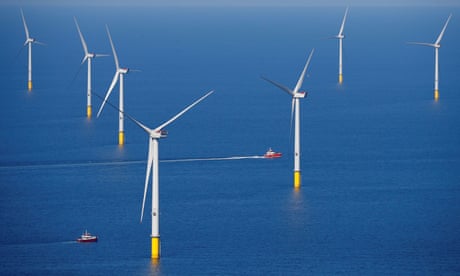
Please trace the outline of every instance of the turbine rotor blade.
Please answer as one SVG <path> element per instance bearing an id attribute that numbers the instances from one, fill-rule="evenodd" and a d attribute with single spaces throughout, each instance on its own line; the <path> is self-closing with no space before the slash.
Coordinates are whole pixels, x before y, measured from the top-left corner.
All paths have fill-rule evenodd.
<path id="1" fill-rule="evenodd" d="M 22 8 L 20 9 L 23 23 L 26 35 L 26 36 L 27 41 L 30 37 L 28 28 L 26 22 L 23 12 Z"/>
<path id="2" fill-rule="evenodd" d="M 112 50 L 114 57 L 115 62 L 117 70 L 119 70 L 120 69 L 119 64 L 118 58 L 116 52 L 111 36 L 108 26 L 106 24 L 106 28 L 107 32 L 110 42 Z"/>
<path id="3" fill-rule="evenodd" d="M 39 41 L 35 41 L 32 43 L 44 46 L 47 46 L 47 44 Z"/>
<path id="4" fill-rule="evenodd" d="M 125 112 L 120 110 L 117 106 L 113 105 L 110 101 L 106 100 L 106 103 L 112 107 L 120 112 L 122 112 L 126 117 L 132 121 L 137 125 L 144 130 L 149 134 L 153 131 L 137 120 L 133 117 L 129 115 L 129 114 Z M 93 94 L 102 100 L 104 100 L 104 98 L 98 94 L 94 92 L 91 93 Z"/>
<path id="5" fill-rule="evenodd" d="M 111 55 L 105 54 L 95 54 L 94 56 L 95 58 L 100 57 L 106 57 Z"/>
<path id="6" fill-rule="evenodd" d="M 74 17 L 75 25 L 76 23 L 77 30 L 79 34 L 82 45 L 84 50 L 85 56 L 87 56 L 89 54 L 87 45 L 82 34 L 77 21 L 76 17 Z"/>
<path id="7" fill-rule="evenodd" d="M 330 39 L 339 39 L 339 35 L 333 35 L 335 36 L 324 37 L 320 38 L 321 40 Z"/>
<path id="8" fill-rule="evenodd" d="M 97 116 L 98 118 L 106 102 L 118 80 L 119 76 L 119 74 L 120 73 L 116 72 L 113 79 L 111 84 L 102 103 L 100 108 L 97 114 Z"/>
<path id="9" fill-rule="evenodd" d="M 214 93 L 214 90 L 212 90 L 188 106 L 180 112 L 167 121 L 161 125 L 154 129 L 154 131 L 158 131 L 163 129 L 165 127 L 173 122 L 185 113 L 196 105 L 203 100 L 213 93 Z"/>
<path id="10" fill-rule="evenodd" d="M 78 70 L 77 71 L 74 75 L 68 87 L 70 88 L 73 84 L 74 82 L 81 70 L 83 64 L 82 62 L 79 66 Z"/>
<path id="11" fill-rule="evenodd" d="M 82 60 L 81 64 L 84 64 L 85 62 L 88 58 L 88 57 L 86 54 Z"/>
<path id="12" fill-rule="evenodd" d="M 15 61 L 22 52 L 25 47 L 24 48 L 25 44 L 22 48 L 21 46 L 17 54 L 15 55 L 14 60 Z"/>
<path id="13" fill-rule="evenodd" d="M 414 42 L 413 42 L 407 42 L 407 44 L 416 45 L 426 46 L 431 47 L 436 47 L 436 45 L 431 43 Z"/>
<path id="14" fill-rule="evenodd" d="M 144 191 L 142 204 L 140 222 L 142 223 L 145 205 L 146 197 L 148 189 L 148 183 L 150 176 L 151 170 L 153 163 L 153 146 L 152 139 L 153 138 L 149 137 L 149 146 L 148 159 L 146 173 Z"/>
<path id="15" fill-rule="evenodd" d="M 261 77 L 261 78 L 272 84 L 276 86 L 287 93 L 292 96 L 294 96 L 294 92 L 292 90 L 285 86 L 269 79 L 262 76 Z"/>
<path id="16" fill-rule="evenodd" d="M 343 33 L 345 22 L 347 17 L 348 11 L 349 8 L 347 7 L 344 15 L 340 29 L 338 36 L 338 37 L 343 35 Z"/>
<path id="17" fill-rule="evenodd" d="M 447 26 L 452 16 L 452 14 L 450 14 L 444 26 L 435 43 L 433 44 L 438 45 L 439 45 L 443 36 Z"/>
<path id="18" fill-rule="evenodd" d="M 305 74 L 309 65 L 310 61 L 315 49 L 313 48 L 311 51 L 306 63 L 299 79 L 296 85 L 296 86 L 293 91 L 294 94 L 298 92 L 298 91 L 301 87 L 304 79 Z"/>

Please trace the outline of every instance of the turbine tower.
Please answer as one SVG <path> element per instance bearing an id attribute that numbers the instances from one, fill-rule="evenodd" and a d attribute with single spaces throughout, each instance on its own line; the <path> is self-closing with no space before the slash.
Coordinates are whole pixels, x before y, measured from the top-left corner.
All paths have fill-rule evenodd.
<path id="1" fill-rule="evenodd" d="M 106 28 L 112 49 L 116 67 L 116 71 L 113 79 L 99 110 L 97 116 L 98 118 L 104 106 L 113 89 L 119 79 L 119 108 L 118 106 L 119 112 L 119 136 L 118 134 L 119 145 L 124 145 L 125 138 L 124 137 L 124 90 L 123 92 L 124 84 L 124 75 L 128 73 L 131 70 L 128 68 L 120 68 L 119 63 L 115 48 L 112 40 L 108 26 L 106 24 Z"/>
<path id="2" fill-rule="evenodd" d="M 346 20 L 348 12 L 348 6 L 345 11 L 345 13 L 342 22 L 339 32 L 336 36 L 333 37 L 331 37 L 339 40 L 339 84 L 342 84 L 343 80 L 342 63 L 342 55 L 343 57 L 342 51 L 343 45 L 342 47 L 343 41 L 343 40 L 345 37 L 343 33 Z"/>
<path id="3" fill-rule="evenodd" d="M 87 45 L 82 34 L 76 18 L 74 16 L 74 19 L 80 38 L 83 48 L 85 56 L 84 57 L 81 64 L 87 62 L 87 67 L 88 65 L 87 72 L 87 117 L 91 119 L 92 113 L 91 94 L 92 88 L 91 77 L 92 73 L 91 69 L 92 59 L 97 57 L 106 56 L 108 55 L 101 54 L 89 53 Z"/>
<path id="4" fill-rule="evenodd" d="M 26 40 L 24 44 L 24 46 L 28 45 L 28 90 L 31 91 L 33 86 L 32 83 L 32 44 L 34 44 L 45 45 L 45 44 L 38 41 L 34 38 L 30 37 L 29 31 L 26 22 L 23 11 L 24 10 L 20 9 L 21 14 L 24 27 L 26 35 Z"/>
<path id="5" fill-rule="evenodd" d="M 434 89 L 434 99 L 436 102 L 439 98 L 439 86 L 438 88 L 439 80 L 439 68 L 438 51 L 441 46 L 440 42 L 441 42 L 443 36 L 447 26 L 452 16 L 452 14 L 450 14 L 441 31 L 438 37 L 434 43 L 409 42 L 409 44 L 413 44 L 432 47 L 435 49 L 435 58 Z"/>
<path id="6" fill-rule="evenodd" d="M 301 182 L 300 156 L 300 102 L 299 104 L 300 99 L 305 97 L 307 93 L 305 92 L 299 92 L 303 82 L 305 74 L 309 65 L 312 56 L 314 52 L 314 49 L 312 49 L 305 65 L 296 85 L 294 89 L 292 90 L 283 85 L 269 79 L 262 77 L 265 80 L 271 83 L 287 93 L 292 97 L 291 112 L 291 125 L 294 112 L 295 114 L 295 119 L 294 142 L 294 188 L 296 189 L 300 188 Z"/>

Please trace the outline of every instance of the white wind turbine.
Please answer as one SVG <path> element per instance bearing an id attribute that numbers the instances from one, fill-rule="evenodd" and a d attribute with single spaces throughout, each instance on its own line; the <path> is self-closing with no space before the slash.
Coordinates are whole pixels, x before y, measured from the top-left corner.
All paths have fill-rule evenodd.
<path id="1" fill-rule="evenodd" d="M 434 43 L 429 43 L 413 42 L 409 42 L 409 44 L 413 44 L 432 47 L 435 49 L 435 65 L 434 86 L 434 99 L 436 102 L 439 98 L 439 90 L 438 86 L 439 78 L 438 80 L 439 74 L 439 67 L 438 54 L 438 50 L 441 46 L 440 42 L 443 36 L 447 26 L 451 18 L 452 14 L 450 14 L 440 33 L 438 37 Z"/>
<path id="2" fill-rule="evenodd" d="M 91 69 L 92 59 L 97 57 L 106 56 L 108 55 L 103 54 L 89 53 L 88 48 L 80 29 L 79 25 L 76 18 L 74 16 L 74 19 L 80 38 L 83 48 L 85 56 L 84 57 L 81 64 L 87 62 L 87 67 L 88 65 L 87 72 L 87 116 L 89 119 L 92 115 L 91 93 L 92 88 L 91 79 Z"/>
<path id="3" fill-rule="evenodd" d="M 124 84 L 124 75 L 128 73 L 131 70 L 128 68 L 120 68 L 119 63 L 115 48 L 112 40 L 108 26 L 106 24 L 106 28 L 112 49 L 116 67 L 116 71 L 113 79 L 99 110 L 97 114 L 98 118 L 105 104 L 113 89 L 119 80 L 119 136 L 118 134 L 119 140 L 119 145 L 123 145 L 125 140 L 124 135 L 124 90 L 123 92 Z"/>
<path id="4" fill-rule="evenodd" d="M 339 84 L 342 84 L 343 80 L 342 65 L 342 48 L 343 40 L 345 37 L 343 32 L 348 12 L 348 6 L 345 11 L 345 12 L 340 29 L 338 34 L 331 38 L 335 38 L 339 40 Z"/>
<path id="5" fill-rule="evenodd" d="M 299 92 L 303 82 L 305 74 L 309 65 L 312 56 L 314 52 L 313 48 L 309 56 L 301 74 L 296 85 L 294 89 L 292 90 L 283 85 L 263 77 L 262 78 L 267 81 L 278 87 L 282 90 L 288 93 L 292 97 L 291 114 L 291 125 L 294 112 L 295 112 L 295 122 L 294 145 L 294 186 L 296 189 L 300 188 L 301 182 L 300 157 L 300 108 L 299 99 L 306 97 L 306 92 Z"/>
<path id="6" fill-rule="evenodd" d="M 142 223 L 146 200 L 146 196 L 148 189 L 148 184 L 151 173 L 152 173 L 152 211 L 151 216 L 152 220 L 151 241 L 151 259 L 159 259 L 161 251 L 160 248 L 159 219 L 159 171 L 158 167 L 159 163 L 158 150 L 159 139 L 167 137 L 167 132 L 163 129 L 172 123 L 185 113 L 207 97 L 215 92 L 212 90 L 188 106 L 180 112 L 161 125 L 153 129 L 149 128 L 128 114 L 124 114 L 149 135 L 149 143 L 148 158 L 145 181 L 141 213 L 140 221 Z M 110 105 L 121 112 L 120 110 L 109 102 L 106 102 Z"/>
<path id="7" fill-rule="evenodd" d="M 28 90 L 31 91 L 32 89 L 32 44 L 46 45 L 43 43 L 38 41 L 34 38 L 30 37 L 29 31 L 26 22 L 22 9 L 20 9 L 23 23 L 26 35 L 26 40 L 24 44 L 24 46 L 28 45 Z"/>

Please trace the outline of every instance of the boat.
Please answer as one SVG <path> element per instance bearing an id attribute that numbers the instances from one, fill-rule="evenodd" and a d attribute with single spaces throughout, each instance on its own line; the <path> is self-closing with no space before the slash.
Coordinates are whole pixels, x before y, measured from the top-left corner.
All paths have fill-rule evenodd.
<path id="1" fill-rule="evenodd" d="M 77 239 L 77 242 L 83 243 L 92 242 L 97 242 L 98 238 L 97 236 L 94 236 L 90 234 L 86 229 L 84 233 Z"/>
<path id="2" fill-rule="evenodd" d="M 276 158 L 280 158 L 282 155 L 282 153 L 273 151 L 270 147 L 269 150 L 264 154 L 264 158 L 272 158 L 270 159 Z"/>

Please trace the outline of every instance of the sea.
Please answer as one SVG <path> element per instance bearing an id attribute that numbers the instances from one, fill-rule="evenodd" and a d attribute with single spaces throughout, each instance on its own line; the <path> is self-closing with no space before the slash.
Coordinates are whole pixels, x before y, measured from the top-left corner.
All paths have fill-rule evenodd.
<path id="1" fill-rule="evenodd" d="M 27 50 L 19 6 L 2 6 L 0 10 L 1 61 L 0 76 L 0 275 L 437 275 L 460 275 L 460 11 L 459 7 L 350 7 L 344 33 L 343 84 L 338 85 L 338 41 L 329 37 L 337 35 L 346 7 L 263 7 L 45 6 L 22 6 L 31 36 L 47 45 L 33 45 L 33 91 L 27 91 Z M 159 141 L 160 224 L 161 258 L 153 262 L 150 257 L 151 209 L 151 185 L 148 190 L 145 217 L 140 224 L 149 136 L 129 120 L 125 120 L 126 145 L 118 146 L 118 111 L 108 104 L 97 119 L 96 114 L 102 101 L 93 95 L 93 117 L 86 119 L 86 64 L 82 65 L 83 51 L 74 21 L 76 16 L 90 51 L 111 56 L 93 59 L 93 92 L 104 97 L 116 70 L 105 24 L 109 27 L 121 66 L 132 69 L 124 78 L 125 113 L 154 129 L 210 90 L 214 93 L 167 127 L 168 137 Z M 293 137 L 290 122 L 291 96 L 262 79 L 261 75 L 293 88 L 313 47 L 314 51 L 302 89 L 309 94 L 301 102 L 301 189 L 293 189 Z M 450 13 L 452 17 L 439 49 L 440 70 L 439 101 L 433 100 L 434 48 L 406 44 L 411 41 L 434 43 Z M 98 236 L 98 243 L 80 244 L 75 241 L 86 230 Z M 270 147 L 284 156 L 271 160 L 260 158 Z M 118 107 L 118 85 L 108 100 Z"/>

